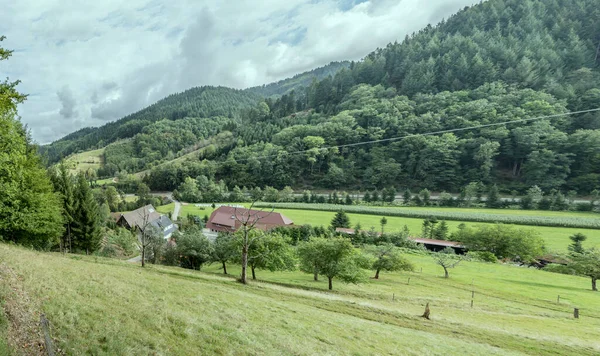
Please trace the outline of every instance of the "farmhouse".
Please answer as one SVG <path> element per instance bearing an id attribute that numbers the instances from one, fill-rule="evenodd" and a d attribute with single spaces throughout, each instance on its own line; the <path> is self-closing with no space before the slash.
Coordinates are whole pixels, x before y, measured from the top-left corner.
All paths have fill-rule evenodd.
<path id="1" fill-rule="evenodd" d="M 289 226 L 293 225 L 293 221 L 282 214 L 268 211 L 252 210 L 241 208 L 226 206 L 222 206 L 214 210 L 205 226 L 212 232 L 234 232 L 238 230 L 244 221 L 249 220 L 250 223 L 256 221 L 255 228 L 266 231 L 281 226 Z"/>
<path id="2" fill-rule="evenodd" d="M 162 232 L 164 238 L 167 239 L 177 230 L 177 227 L 167 216 L 156 211 L 152 205 L 147 205 L 143 207 L 120 215 L 117 220 L 117 225 L 124 227 L 130 230 L 143 230 L 147 227 L 152 226 Z"/>

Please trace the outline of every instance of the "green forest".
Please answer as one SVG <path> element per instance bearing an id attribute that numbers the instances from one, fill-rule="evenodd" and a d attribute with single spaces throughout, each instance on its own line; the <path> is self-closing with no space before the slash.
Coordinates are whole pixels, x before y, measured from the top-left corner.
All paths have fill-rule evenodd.
<path id="1" fill-rule="evenodd" d="M 553 117 L 557 114 L 598 109 L 600 101 L 600 10 L 595 1 L 491 0 L 463 10 L 435 26 L 429 26 L 399 42 L 374 51 L 358 62 L 331 64 L 313 75 L 311 83 L 304 74 L 275 84 L 240 91 L 224 88 L 203 87 L 170 96 L 143 110 L 97 129 L 83 129 L 41 149 L 51 164 L 71 153 L 112 143 L 105 149 L 105 165 L 97 173 L 100 178 L 145 171 L 145 182 L 154 190 L 172 190 L 178 188 L 186 178 L 204 176 L 212 181 L 223 181 L 231 190 L 234 186 L 309 189 L 345 189 L 370 190 L 393 186 L 400 189 L 458 192 L 472 181 L 498 187 L 501 192 L 522 194 L 535 185 L 545 191 L 573 191 L 585 195 L 600 187 L 600 111 Z M 541 119 L 504 125 L 498 123 L 533 118 Z M 355 144 L 380 140 L 384 141 L 366 145 Z"/>

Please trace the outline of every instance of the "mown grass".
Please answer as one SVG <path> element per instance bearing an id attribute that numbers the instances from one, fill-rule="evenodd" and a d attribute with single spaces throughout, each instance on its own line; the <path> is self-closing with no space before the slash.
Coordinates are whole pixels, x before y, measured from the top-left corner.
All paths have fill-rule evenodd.
<path id="1" fill-rule="evenodd" d="M 272 273 L 258 270 L 258 277 L 264 281 L 242 286 L 232 278 L 218 274 L 218 266 L 210 266 L 203 272 L 156 266 L 143 269 L 136 265 L 109 259 L 35 252 L 0 244 L 0 259 L 18 275 L 24 289 L 37 300 L 53 326 L 52 332 L 60 347 L 71 355 L 87 354 L 104 355 L 294 354 L 299 355 L 329 354 L 360 355 L 364 354 L 451 355 L 514 354 L 594 355 L 600 353 L 600 344 L 596 337 L 600 322 L 600 300 L 598 294 L 590 291 L 588 279 L 554 274 L 524 268 L 468 262 L 453 269 L 449 281 L 440 277 L 441 271 L 427 256 L 409 256 L 419 272 L 382 274 L 381 279 L 358 285 L 346 285 L 334 281 L 334 292 L 327 292 L 325 281 L 313 282 L 312 276 L 297 272 Z M 428 321 L 419 317 L 426 302 L 430 303 L 432 320 Z M 581 319 L 572 320 L 572 306 L 581 307 Z M 475 306 L 470 309 L 471 289 L 475 290 Z M 240 269 L 231 265 L 230 270 L 237 273 Z M 561 294 L 561 304 L 556 303 L 557 294 Z"/>
<path id="2" fill-rule="evenodd" d="M 104 148 L 95 150 L 87 151 L 72 155 L 64 160 L 67 166 L 72 173 L 76 174 L 81 171 L 85 171 L 91 168 L 91 169 L 96 170 L 102 166 L 103 162 L 103 158 Z"/>

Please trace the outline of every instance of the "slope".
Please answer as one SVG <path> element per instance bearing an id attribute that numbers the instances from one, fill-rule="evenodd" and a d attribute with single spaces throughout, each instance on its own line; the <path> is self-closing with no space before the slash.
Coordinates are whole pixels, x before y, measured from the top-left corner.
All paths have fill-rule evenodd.
<path id="1" fill-rule="evenodd" d="M 246 287 L 222 275 L 155 266 L 145 269 L 119 261 L 90 257 L 37 253 L 0 244 L 2 286 L 0 293 L 10 303 L 27 304 L 31 314 L 45 313 L 52 324 L 52 335 L 59 347 L 69 354 L 125 355 L 142 354 L 385 354 L 432 354 L 461 355 L 496 354 L 568 354 L 591 355 L 600 352 L 600 345 L 593 335 L 600 325 L 600 306 L 595 294 L 587 290 L 588 283 L 585 279 L 505 266 L 476 263 L 465 264 L 453 271 L 451 280 L 440 279 L 438 270 L 428 257 L 410 257 L 422 273 L 387 274 L 379 281 L 356 286 L 336 284 L 337 292 L 325 292 L 326 282 L 311 282 L 312 276 L 294 272 L 280 273 L 259 272 L 259 276 L 271 282 L 256 282 Z M 430 302 L 433 319 L 429 321 L 420 318 L 425 302 Z M 576 321 L 569 318 L 573 305 L 580 306 L 582 318 Z M 15 300 L 12 291 L 21 289 L 30 300 Z M 472 287 L 475 291 L 476 299 L 474 308 L 469 307 Z M 561 304 L 555 304 L 556 293 L 561 295 Z M 10 324 L 9 335 L 19 332 Z M 406 284 L 406 277 L 411 277 L 410 285 Z"/>
<path id="2" fill-rule="evenodd" d="M 213 87 L 204 86 L 189 89 L 181 93 L 173 94 L 137 112 L 97 128 L 84 128 L 50 144 L 40 148 L 41 152 L 47 155 L 51 164 L 72 153 L 87 150 L 91 148 L 101 148 L 112 142 L 122 139 L 132 137 L 141 132 L 143 128 L 155 122 L 163 119 L 172 120 L 179 120 L 187 117 L 200 118 L 208 118 L 220 116 L 231 117 L 238 114 L 240 110 L 252 107 L 262 98 L 250 92 L 222 87 Z"/>

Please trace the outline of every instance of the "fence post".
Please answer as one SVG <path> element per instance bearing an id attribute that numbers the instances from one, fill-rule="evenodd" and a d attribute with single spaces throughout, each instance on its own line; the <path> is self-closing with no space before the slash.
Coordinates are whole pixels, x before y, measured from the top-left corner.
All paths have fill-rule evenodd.
<path id="1" fill-rule="evenodd" d="M 574 308 L 574 318 L 577 319 L 579 318 L 579 308 Z"/>
<path id="2" fill-rule="evenodd" d="M 55 356 L 50 335 L 49 328 L 49 321 L 46 319 L 45 314 L 41 314 L 40 319 L 40 323 L 43 330 L 46 351 L 48 356 Z"/>

